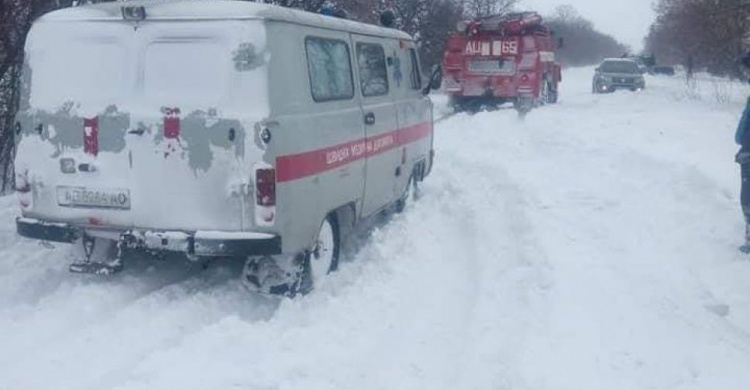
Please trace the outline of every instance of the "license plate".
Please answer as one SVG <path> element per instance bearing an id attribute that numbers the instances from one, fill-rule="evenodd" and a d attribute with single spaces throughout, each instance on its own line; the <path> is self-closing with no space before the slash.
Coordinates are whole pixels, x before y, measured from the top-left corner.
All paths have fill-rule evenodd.
<path id="1" fill-rule="evenodd" d="M 130 209 L 130 194 L 128 189 L 101 189 L 81 187 L 63 186 L 57 186 L 57 198 L 59 206 L 68 207 L 95 208 L 118 209 Z"/>
<path id="2" fill-rule="evenodd" d="M 507 61 L 496 59 L 498 60 L 473 60 L 469 62 L 469 71 L 476 73 L 494 73 L 511 74 L 515 72 L 515 62 L 508 60 Z"/>

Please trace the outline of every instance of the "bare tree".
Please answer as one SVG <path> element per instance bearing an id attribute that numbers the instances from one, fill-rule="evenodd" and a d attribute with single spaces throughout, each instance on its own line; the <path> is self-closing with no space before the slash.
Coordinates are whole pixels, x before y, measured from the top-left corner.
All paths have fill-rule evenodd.
<path id="1" fill-rule="evenodd" d="M 547 17 L 547 23 L 557 36 L 564 38 L 565 43 L 564 47 L 557 51 L 557 57 L 565 66 L 580 66 L 594 64 L 606 57 L 620 56 L 624 53 L 629 52 L 629 48 L 610 36 L 597 31 L 594 27 L 592 22 L 582 17 L 573 6 L 566 5 L 557 7 L 553 15 Z"/>
<path id="2" fill-rule="evenodd" d="M 741 77 L 742 74 L 738 59 L 746 48 L 745 42 L 750 29 L 750 2 L 739 0 L 658 0 L 655 5 L 657 16 L 645 41 L 647 51 L 654 53 L 663 63 L 682 64 L 687 67 L 705 70 L 717 75 Z"/>
<path id="3" fill-rule="evenodd" d="M 511 11 L 517 4 L 519 0 L 463 0 L 463 6 L 466 12 L 466 15 L 470 17 L 480 18 L 495 15 L 505 14 Z"/>

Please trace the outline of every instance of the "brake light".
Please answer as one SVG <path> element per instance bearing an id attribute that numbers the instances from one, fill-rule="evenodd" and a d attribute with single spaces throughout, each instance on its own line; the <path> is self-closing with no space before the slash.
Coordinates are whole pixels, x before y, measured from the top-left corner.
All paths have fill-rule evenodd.
<path id="1" fill-rule="evenodd" d="M 168 139 L 175 139 L 179 137 L 180 131 L 180 113 L 181 113 L 179 108 L 164 108 L 163 110 L 165 115 L 163 121 L 164 137 Z"/>
<path id="2" fill-rule="evenodd" d="M 256 169 L 256 181 L 255 185 L 256 189 L 256 203 L 260 206 L 276 206 L 276 174 L 275 169 L 271 168 Z"/>
<path id="3" fill-rule="evenodd" d="M 84 140 L 84 152 L 93 156 L 97 156 L 98 152 L 98 140 L 99 134 L 98 117 L 84 119 L 84 132 L 83 136 Z"/>

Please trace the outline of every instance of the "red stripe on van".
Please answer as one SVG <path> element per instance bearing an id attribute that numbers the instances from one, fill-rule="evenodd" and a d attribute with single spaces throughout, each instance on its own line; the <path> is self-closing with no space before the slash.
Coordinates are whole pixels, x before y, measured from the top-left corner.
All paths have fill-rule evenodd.
<path id="1" fill-rule="evenodd" d="M 408 144 L 429 136 L 433 130 L 432 123 L 427 122 L 416 125 L 399 130 L 399 144 L 402 145 Z"/>
<path id="2" fill-rule="evenodd" d="M 281 156 L 276 159 L 277 182 L 291 181 L 310 176 L 332 169 L 343 166 L 366 157 L 370 157 L 419 140 L 428 136 L 432 133 L 432 125 L 426 122 L 399 130 L 379 135 L 375 137 L 362 139 L 322 149 L 291 155 Z"/>

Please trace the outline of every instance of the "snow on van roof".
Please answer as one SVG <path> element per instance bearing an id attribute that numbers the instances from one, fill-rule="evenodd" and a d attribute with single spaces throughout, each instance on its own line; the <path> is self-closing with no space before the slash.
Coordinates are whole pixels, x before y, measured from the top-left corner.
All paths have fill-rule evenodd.
<path id="1" fill-rule="evenodd" d="M 266 4 L 245 1 L 225 0 L 177 0 L 155 1 L 136 0 L 120 2 L 104 3 L 63 9 L 46 14 L 38 20 L 42 22 L 53 21 L 111 20 L 122 20 L 121 7 L 126 6 L 142 6 L 146 8 L 147 20 L 206 20 L 229 19 L 259 19 L 279 21 L 369 35 L 383 36 L 393 38 L 411 40 L 409 35 L 401 31 L 324 15 Z"/>

